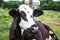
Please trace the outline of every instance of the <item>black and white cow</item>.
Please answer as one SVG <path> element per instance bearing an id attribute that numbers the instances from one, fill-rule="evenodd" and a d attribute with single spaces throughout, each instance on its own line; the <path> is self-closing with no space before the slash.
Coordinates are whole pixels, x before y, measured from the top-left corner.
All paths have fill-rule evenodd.
<path id="1" fill-rule="evenodd" d="M 30 8 L 29 6 L 24 4 L 24 5 L 20 5 L 20 7 L 17 9 L 10 10 L 9 14 L 13 17 L 13 22 L 12 22 L 11 28 L 10 28 L 10 34 L 9 35 L 10 40 L 21 40 L 24 30 L 27 30 L 27 29 L 31 28 L 31 31 L 34 32 L 38 31 L 38 27 L 33 19 L 33 16 L 36 16 L 35 14 L 39 13 L 39 15 L 43 14 L 43 13 L 41 13 L 43 11 L 39 12 L 39 10 L 35 10 L 35 11 Z M 42 39 L 42 37 L 40 37 L 41 38 L 40 40 Z M 41 35 L 40 35 L 41 36 Z"/>
<path id="2" fill-rule="evenodd" d="M 36 38 L 38 40 L 51 40 L 51 36 L 49 36 L 49 31 L 48 31 L 46 27 L 45 29 L 45 27 L 42 23 L 38 22 L 37 23 L 34 19 L 34 17 L 36 17 L 43 14 L 44 13 L 40 10 L 36 10 L 38 9 L 32 10 L 28 5 L 22 4 L 24 5 L 19 5 L 21 6 L 17 9 L 10 10 L 9 14 L 13 17 L 13 21 L 10 29 L 9 39 L 12 40 L 31 40 Z M 36 35 L 37 35 L 37 36 L 36 37 Z M 26 37 L 25 38 L 25 36 L 26 36 Z M 32 39 L 29 39 L 30 38 Z"/>

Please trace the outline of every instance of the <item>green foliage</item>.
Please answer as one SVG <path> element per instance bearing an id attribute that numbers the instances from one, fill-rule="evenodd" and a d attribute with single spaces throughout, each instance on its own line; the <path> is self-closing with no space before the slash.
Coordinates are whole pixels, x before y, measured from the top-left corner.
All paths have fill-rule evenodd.
<path id="1" fill-rule="evenodd" d="M 60 1 L 56 1 L 48 0 L 42 0 L 40 1 L 41 3 L 39 7 L 40 9 L 47 10 L 55 10 L 60 11 Z M 24 1 L 20 2 L 18 1 L 14 1 L 4 2 L 2 1 L 4 0 L 1 0 L 0 3 L 1 4 L 0 7 L 4 6 L 2 7 L 5 8 L 9 8 L 7 9 L 13 8 L 11 9 L 15 8 L 18 8 L 19 6 L 20 5 L 24 3 Z M 1 3 L 3 2 L 3 4 Z"/>
<path id="2" fill-rule="evenodd" d="M 56 3 L 55 4 L 55 10 L 59 11 L 60 9 L 60 3 L 58 2 Z"/>
<path id="3" fill-rule="evenodd" d="M 5 9 L 6 10 L 0 9 L 0 31 L 7 30 L 11 27 L 8 26 L 10 26 L 11 18 L 8 13 L 8 11 L 9 10 Z"/>
<path id="4" fill-rule="evenodd" d="M 7 9 L 1 9 L 0 7 L 0 40 L 9 40 L 9 31 L 12 21 L 11 23 L 12 19 L 9 15 L 8 12 L 10 11 L 6 8 Z"/>
<path id="5" fill-rule="evenodd" d="M 1 4 L 3 3 L 3 0 L 0 0 L 0 6 L 1 8 Z"/>
<path id="6" fill-rule="evenodd" d="M 60 11 L 60 0 L 59 2 L 49 1 L 48 0 L 48 4 L 46 1 L 41 1 L 41 3 L 40 8 L 46 10 L 55 10 Z"/>
<path id="7" fill-rule="evenodd" d="M 18 2 L 14 1 L 8 1 L 10 2 L 5 2 L 3 6 L 3 8 L 9 8 L 7 9 L 13 8 L 11 9 L 15 8 L 18 8 L 20 5 L 21 4 L 23 3 L 16 1 Z"/>
<path id="8" fill-rule="evenodd" d="M 0 40 L 9 40 L 9 30 L 2 30 L 4 31 L 0 31 Z"/>

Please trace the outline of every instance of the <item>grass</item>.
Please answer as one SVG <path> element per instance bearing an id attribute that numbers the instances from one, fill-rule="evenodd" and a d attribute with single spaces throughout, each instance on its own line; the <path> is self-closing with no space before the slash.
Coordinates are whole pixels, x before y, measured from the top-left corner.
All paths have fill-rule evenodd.
<path id="1" fill-rule="evenodd" d="M 9 31 L 11 23 L 12 18 L 10 17 L 8 13 L 10 11 L 7 9 L 0 9 L 0 40 L 9 40 Z"/>
<path id="2" fill-rule="evenodd" d="M 0 40 L 9 40 L 9 35 L 8 37 L 9 33 L 9 30 L 4 30 L 0 32 Z"/>
<path id="3" fill-rule="evenodd" d="M 5 10 L 0 10 L 0 40 L 9 40 L 9 31 L 12 20 L 12 17 L 8 15 L 10 14 L 8 14 L 9 10 L 7 9 L 3 9 Z M 39 17 L 40 21 L 41 21 L 52 28 L 58 37 L 59 39 L 60 37 L 60 26 L 56 26 L 48 23 L 52 21 L 60 22 L 60 12 L 55 11 L 51 10 L 42 10 L 44 11 L 44 15 L 43 15 Z"/>
<path id="4" fill-rule="evenodd" d="M 53 21 L 60 22 L 60 12 L 51 10 L 45 10 L 44 13 L 44 15 L 40 16 L 40 19 L 43 21 L 49 21 L 47 22 Z"/>

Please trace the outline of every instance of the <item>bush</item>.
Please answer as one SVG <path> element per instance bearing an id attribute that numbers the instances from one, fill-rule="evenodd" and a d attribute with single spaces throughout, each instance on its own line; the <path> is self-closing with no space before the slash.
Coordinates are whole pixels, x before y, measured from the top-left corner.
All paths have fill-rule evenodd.
<path id="1" fill-rule="evenodd" d="M 12 1 L 11 2 L 7 2 L 3 3 L 3 5 L 4 3 L 3 8 L 9 8 L 7 9 L 14 8 L 18 8 L 20 4 L 21 4 L 23 3 Z"/>
<path id="2" fill-rule="evenodd" d="M 57 10 L 58 11 L 59 10 L 60 12 L 60 2 L 56 2 L 50 1 L 48 3 L 45 1 L 41 1 L 41 5 L 39 7 L 44 10 Z"/>
<path id="3" fill-rule="evenodd" d="M 60 4 L 55 4 L 54 10 L 60 11 Z"/>

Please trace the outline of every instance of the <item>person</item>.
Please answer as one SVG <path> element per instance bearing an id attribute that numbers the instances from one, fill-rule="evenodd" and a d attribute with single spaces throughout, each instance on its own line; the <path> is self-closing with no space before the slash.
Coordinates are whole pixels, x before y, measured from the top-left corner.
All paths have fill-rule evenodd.
<path id="1" fill-rule="evenodd" d="M 38 9 L 40 7 L 38 7 L 40 4 L 40 0 L 32 0 L 32 5 L 33 9 L 34 11 L 34 9 Z M 29 1 L 31 1 L 31 0 L 25 0 L 24 4 L 29 5 Z M 38 17 L 34 17 L 34 20 L 39 21 L 39 18 Z"/>
<path id="2" fill-rule="evenodd" d="M 34 9 L 37 9 L 40 4 L 40 1 L 38 0 L 32 0 L 33 3 L 32 4 Z M 25 2 L 24 3 L 28 5 L 29 5 L 29 0 L 25 0 Z"/>

